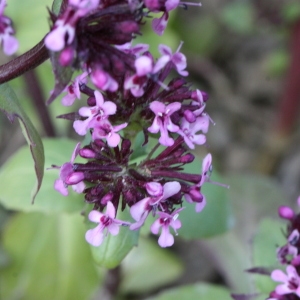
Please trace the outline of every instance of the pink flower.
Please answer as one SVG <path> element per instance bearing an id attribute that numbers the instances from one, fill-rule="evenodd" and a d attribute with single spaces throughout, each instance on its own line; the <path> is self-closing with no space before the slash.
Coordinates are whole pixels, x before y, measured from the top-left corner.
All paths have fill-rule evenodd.
<path id="1" fill-rule="evenodd" d="M 151 232 L 154 234 L 158 234 L 161 227 L 161 234 L 158 240 L 158 244 L 162 247 L 168 247 L 173 245 L 174 243 L 174 238 L 172 234 L 170 232 L 169 227 L 172 227 L 177 235 L 177 231 L 181 226 L 181 222 L 178 220 L 179 212 L 185 208 L 180 208 L 176 210 L 171 214 L 170 214 L 163 212 L 156 212 L 159 216 L 159 218 L 152 224 L 151 228 Z"/>
<path id="2" fill-rule="evenodd" d="M 97 124 L 101 121 L 106 119 L 111 115 L 115 114 L 117 109 L 116 104 L 110 101 L 104 101 L 104 99 L 102 95 L 99 91 L 95 91 L 94 93 L 96 101 L 96 105 L 92 107 L 83 107 L 79 109 L 79 114 L 84 117 L 88 118 L 84 120 L 76 120 L 73 125 L 74 128 L 76 132 L 80 135 L 86 135 L 88 129 L 91 128 Z M 95 120 L 97 121 L 93 123 L 92 121 L 96 121 Z"/>
<path id="3" fill-rule="evenodd" d="M 161 36 L 164 32 L 166 28 L 168 22 L 169 16 L 168 12 L 164 12 L 162 16 L 159 18 L 154 18 L 152 21 L 152 28 L 155 33 Z"/>
<path id="4" fill-rule="evenodd" d="M 196 201 L 196 205 L 195 208 L 196 212 L 201 212 L 204 208 L 206 204 L 206 200 L 205 196 L 201 193 L 201 188 L 204 183 L 209 180 L 210 173 L 212 168 L 212 158 L 211 154 L 207 154 L 203 161 L 202 166 L 202 172 L 200 182 L 195 185 L 191 187 L 189 193 L 185 194 L 184 196 L 187 202 L 191 203 L 195 203 Z"/>
<path id="5" fill-rule="evenodd" d="M 149 45 L 147 44 L 138 44 L 134 46 L 131 45 L 131 42 L 128 42 L 128 43 L 121 45 L 115 45 L 116 48 L 126 53 L 132 54 L 136 56 L 137 56 L 149 50 Z"/>
<path id="6" fill-rule="evenodd" d="M 282 282 L 282 284 L 278 285 L 275 290 L 277 294 L 282 295 L 289 294 L 291 293 L 296 295 L 300 298 L 300 278 L 294 266 L 290 265 L 288 265 L 286 269 L 286 274 L 281 270 L 274 270 L 271 274 L 271 279 L 277 282 Z"/>
<path id="7" fill-rule="evenodd" d="M 118 83 L 106 72 L 99 68 L 96 68 L 96 69 L 92 71 L 91 76 L 90 75 L 91 80 L 96 87 L 104 91 L 109 90 L 107 91 L 115 92 L 118 88 Z"/>
<path id="8" fill-rule="evenodd" d="M 280 263 L 284 264 L 289 263 L 292 258 L 292 261 L 296 258 L 298 254 L 298 250 L 296 246 L 294 246 L 299 240 L 300 235 L 298 230 L 296 229 L 294 229 L 288 238 L 288 243 L 285 245 L 277 249 L 277 259 L 278 259 Z"/>
<path id="9" fill-rule="evenodd" d="M 73 104 L 76 99 L 80 99 L 80 84 L 86 84 L 87 82 L 87 74 L 85 71 L 84 73 L 80 75 L 75 78 L 73 83 L 68 86 L 65 90 L 66 93 L 67 91 L 67 95 L 64 96 L 61 101 L 64 106 L 70 106 Z"/>
<path id="10" fill-rule="evenodd" d="M 147 217 L 151 211 L 155 211 L 161 202 L 163 202 L 170 197 L 178 193 L 181 189 L 181 185 L 177 182 L 173 181 L 174 182 L 166 182 L 163 187 L 159 182 L 151 182 L 146 184 L 146 189 L 150 197 L 145 198 L 141 200 L 135 204 L 130 208 L 130 211 L 132 218 L 138 222 L 132 224 L 130 227 L 131 230 L 135 230 L 141 227 L 144 223 Z"/>
<path id="11" fill-rule="evenodd" d="M 167 61 L 171 61 L 175 67 L 178 73 L 182 76 L 187 76 L 188 74 L 189 73 L 183 69 L 185 69 L 187 65 L 186 61 L 186 57 L 180 52 L 179 51 L 182 45 L 182 43 L 181 43 L 177 50 L 173 55 L 170 47 L 163 45 L 159 45 L 158 49 L 162 56 L 158 61 L 161 60 Z"/>
<path id="12" fill-rule="evenodd" d="M 110 200 L 107 203 L 106 213 L 102 213 L 98 211 L 94 210 L 90 212 L 88 217 L 91 222 L 100 223 L 95 228 L 87 231 L 85 237 L 87 242 L 92 245 L 96 247 L 101 245 L 104 239 L 109 233 L 114 236 L 119 233 L 120 226 L 128 226 L 130 223 L 115 219 L 116 214 L 116 210 L 114 206 Z"/>
<path id="13" fill-rule="evenodd" d="M 99 4 L 99 0 L 70 0 L 69 5 L 62 16 L 57 19 L 52 29 L 45 39 L 45 44 L 48 49 L 55 52 L 60 51 L 67 45 L 70 45 L 73 41 L 75 37 L 75 28 L 78 21 L 81 17 L 85 15 L 90 11 L 96 8 Z"/>
<path id="14" fill-rule="evenodd" d="M 116 126 L 112 126 L 108 120 L 104 120 L 99 122 L 95 121 L 92 122 L 91 125 L 94 129 L 93 130 L 92 136 L 93 140 L 99 139 L 103 139 L 103 138 L 107 140 L 108 146 L 112 147 L 116 147 L 119 143 L 121 138 L 120 139 L 120 135 L 117 132 L 121 130 L 126 127 L 129 123 L 124 123 Z"/>
<path id="15" fill-rule="evenodd" d="M 183 137 L 185 142 L 190 149 L 194 149 L 195 148 L 194 144 L 201 145 L 202 145 L 206 142 L 206 138 L 205 135 L 201 134 L 196 134 L 201 130 L 206 130 L 206 128 L 203 124 L 202 119 L 198 118 L 192 123 L 188 122 L 186 118 L 182 118 L 181 122 L 180 129 L 177 133 Z"/>
<path id="16" fill-rule="evenodd" d="M 0 7 L 0 44 L 1 44 L 3 48 L 3 52 L 8 56 L 14 54 L 17 50 L 19 46 L 19 44 L 17 40 L 13 35 L 15 33 L 13 28 L 12 27 L 12 20 L 4 15 L 4 11 L 6 4 L 6 0 L 1 0 Z"/>
<path id="17" fill-rule="evenodd" d="M 174 102 L 166 106 L 166 105 L 158 101 L 153 101 L 150 105 L 150 109 L 155 113 L 155 117 L 152 124 L 148 129 L 151 133 L 156 133 L 160 131 L 161 135 L 159 139 L 160 144 L 164 145 L 165 146 L 172 146 L 174 142 L 174 140 L 168 136 L 168 131 L 172 132 L 176 132 L 179 131 L 179 127 L 176 125 L 172 123 L 171 118 L 170 118 L 173 113 L 181 108 L 181 104 L 178 102 Z"/>
<path id="18" fill-rule="evenodd" d="M 141 97 L 144 93 L 144 87 L 146 84 L 148 80 L 148 75 L 152 74 L 153 68 L 154 62 L 153 64 L 153 59 L 147 56 L 141 56 L 135 60 L 135 62 L 136 74 L 126 79 L 124 83 L 124 88 L 127 90 L 131 89 L 130 90 L 132 94 L 136 97 Z"/>
<path id="19" fill-rule="evenodd" d="M 68 189 L 67 189 L 69 185 L 72 185 L 73 190 L 78 193 L 82 193 L 85 188 L 85 184 L 82 180 L 84 179 L 84 174 L 81 172 L 74 172 L 73 165 L 73 163 L 80 150 L 80 143 L 78 143 L 75 148 L 72 155 L 71 160 L 71 161 L 64 164 L 60 167 L 60 178 L 55 181 L 54 188 L 63 195 L 66 196 L 68 195 Z"/>

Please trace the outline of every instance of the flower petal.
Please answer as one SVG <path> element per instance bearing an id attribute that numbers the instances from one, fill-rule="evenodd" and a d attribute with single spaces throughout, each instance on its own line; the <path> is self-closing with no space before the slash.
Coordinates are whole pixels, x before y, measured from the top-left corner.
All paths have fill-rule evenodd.
<path id="1" fill-rule="evenodd" d="M 104 237 L 104 235 L 101 229 L 102 229 L 99 224 L 96 228 L 88 230 L 85 235 L 85 238 L 88 243 L 96 247 L 101 245 L 103 241 Z"/>

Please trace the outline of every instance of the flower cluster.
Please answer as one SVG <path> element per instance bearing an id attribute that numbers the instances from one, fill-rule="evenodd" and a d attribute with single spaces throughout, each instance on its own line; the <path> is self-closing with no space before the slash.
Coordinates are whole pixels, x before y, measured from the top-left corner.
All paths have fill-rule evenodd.
<path id="1" fill-rule="evenodd" d="M 286 236 L 287 240 L 287 244 L 277 249 L 277 257 L 280 263 L 286 266 L 286 270 L 285 272 L 279 269 L 275 270 L 271 273 L 271 278 L 276 282 L 281 282 L 270 294 L 269 300 L 293 300 L 300 299 L 300 213 L 296 214 L 290 207 L 284 206 L 279 207 L 279 216 L 289 222 L 287 227 Z M 300 196 L 297 202 L 300 207 Z"/>
<path id="2" fill-rule="evenodd" d="M 0 3 L 0 42 L 4 53 L 9 56 L 13 54 L 17 51 L 19 45 L 17 39 L 13 36 L 15 32 L 12 26 L 12 20 L 8 17 L 4 15 L 4 10 L 6 6 L 6 0 L 1 0 Z"/>
<path id="3" fill-rule="evenodd" d="M 69 0 L 69 4 L 58 16 L 52 15 L 53 25 L 52 29 L 45 39 L 45 45 L 50 51 L 59 53 L 59 61 L 61 65 L 79 69 L 80 73 L 65 89 L 66 94 L 62 99 L 62 105 L 71 106 L 77 99 L 86 98 L 87 104 L 76 111 L 59 117 L 73 121 L 73 128 L 79 136 L 89 136 L 90 143 L 83 146 L 77 145 L 70 161 L 60 167 L 60 177 L 55 183 L 55 190 L 66 196 L 70 185 L 77 193 L 83 193 L 86 202 L 92 204 L 93 208 L 89 214 L 89 220 L 98 224 L 96 228 L 89 230 L 86 234 L 86 241 L 94 246 L 100 246 L 107 234 L 118 235 L 119 226 L 128 226 L 128 230 L 138 230 L 150 214 L 156 218 L 150 229 L 153 234 L 161 232 L 158 242 L 161 247 L 173 246 L 174 238 L 170 230 L 170 226 L 176 234 L 181 225 L 179 216 L 185 205 L 195 204 L 195 212 L 201 212 L 207 202 L 201 191 L 203 184 L 209 180 L 212 167 L 212 158 L 209 153 L 203 160 L 202 170 L 197 175 L 184 172 L 184 165 L 192 163 L 195 157 L 189 150 L 206 143 L 206 135 L 211 121 L 205 109 L 208 98 L 206 93 L 191 87 L 182 76 L 187 76 L 185 56 L 181 52 L 182 42 L 174 53 L 165 45 L 159 45 L 160 57 L 156 60 L 149 51 L 149 45 L 143 44 L 132 45 L 132 40 L 138 32 L 144 18 L 151 11 L 163 11 L 162 18 L 152 20 L 157 33 L 161 34 L 165 27 L 169 11 L 180 5 L 179 1 L 127 1 Z M 131 158 L 138 149 L 132 148 L 132 142 L 138 134 L 143 134 L 145 147 L 150 144 L 154 145 L 146 157 L 139 162 L 133 162 Z M 134 221 L 116 219 L 117 211 L 128 209 Z M 74 163 L 77 155 L 87 160 L 87 163 Z M 179 75 L 165 83 L 174 70 Z"/>

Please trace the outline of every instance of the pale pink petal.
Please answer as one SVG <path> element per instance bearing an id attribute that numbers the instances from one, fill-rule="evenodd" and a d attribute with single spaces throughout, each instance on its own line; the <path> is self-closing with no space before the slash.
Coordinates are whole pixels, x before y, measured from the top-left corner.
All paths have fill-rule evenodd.
<path id="1" fill-rule="evenodd" d="M 170 234 L 168 226 L 162 226 L 162 231 L 160 236 L 158 240 L 158 244 L 163 248 L 171 246 L 174 244 L 174 238 L 172 234 Z"/>
<path id="2" fill-rule="evenodd" d="M 207 172 L 207 170 L 208 172 L 212 163 L 212 157 L 210 153 L 206 155 L 203 161 L 202 166 L 202 172 L 203 174 Z"/>
<path id="3" fill-rule="evenodd" d="M 166 107 L 164 103 L 157 101 L 152 101 L 149 107 L 157 116 L 157 114 L 161 114 L 165 112 L 166 111 Z"/>
<path id="4" fill-rule="evenodd" d="M 172 52 L 171 48 L 165 45 L 161 44 L 158 46 L 159 51 L 161 54 L 162 55 L 166 55 L 171 57 L 172 56 Z"/>
<path id="5" fill-rule="evenodd" d="M 154 74 L 158 72 L 163 68 L 164 68 L 169 61 L 170 61 L 170 57 L 165 55 L 161 57 L 157 60 L 157 61 L 153 69 L 152 73 L 154 73 Z"/>
<path id="6" fill-rule="evenodd" d="M 75 147 L 71 157 L 71 161 L 70 161 L 72 164 L 79 153 L 81 144 L 80 142 L 78 143 L 77 143 Z"/>
<path id="7" fill-rule="evenodd" d="M 170 225 L 175 231 L 175 233 L 177 229 L 181 228 L 182 225 L 180 220 L 176 219 L 177 220 L 172 220 L 172 223 L 171 221 Z"/>
<path id="8" fill-rule="evenodd" d="M 274 270 L 271 274 L 272 281 L 273 280 L 277 282 L 284 282 L 288 280 L 288 278 L 286 274 L 281 270 Z"/>
<path id="9" fill-rule="evenodd" d="M 280 295 L 288 294 L 292 292 L 292 290 L 286 285 L 288 284 L 280 284 L 282 285 L 278 285 L 275 289 L 276 293 Z"/>
<path id="10" fill-rule="evenodd" d="M 181 190 L 181 186 L 179 182 L 174 181 L 172 182 L 168 182 L 164 184 L 163 189 L 163 195 L 162 200 L 165 200 L 172 196 L 176 194 Z"/>
<path id="11" fill-rule="evenodd" d="M 172 102 L 174 103 L 170 103 L 169 106 L 168 104 L 165 110 L 165 113 L 169 115 L 170 115 L 176 111 L 178 111 L 181 107 L 181 103 L 179 102 Z"/>
<path id="12" fill-rule="evenodd" d="M 18 49 L 19 45 L 18 41 L 15 37 L 8 34 L 3 37 L 3 51 L 7 56 L 14 54 Z"/>
<path id="13" fill-rule="evenodd" d="M 114 223 L 110 224 L 107 228 L 110 234 L 114 236 L 118 235 L 120 229 L 119 225 L 118 225 Z"/>
<path id="14" fill-rule="evenodd" d="M 192 142 L 198 145 L 202 145 L 206 143 L 206 136 L 202 134 L 197 134 L 199 135 L 194 135 L 190 138 Z"/>
<path id="15" fill-rule="evenodd" d="M 174 9 L 177 8 L 178 4 L 179 6 L 180 0 L 167 0 L 165 4 L 166 10 L 169 11 Z"/>
<path id="16" fill-rule="evenodd" d="M 116 104 L 110 101 L 106 101 L 102 106 L 103 112 L 104 110 L 105 115 L 112 115 L 116 113 L 117 108 Z"/>
<path id="17" fill-rule="evenodd" d="M 150 227 L 152 233 L 154 234 L 158 234 L 161 226 L 162 226 L 161 221 L 160 223 L 160 218 L 154 221 L 155 222 L 151 225 L 151 229 Z"/>
<path id="18" fill-rule="evenodd" d="M 75 94 L 71 94 L 69 93 L 67 94 L 63 97 L 61 101 L 62 105 L 67 106 L 71 106 L 74 102 L 76 100 L 76 96 Z"/>
<path id="19" fill-rule="evenodd" d="M 68 162 L 64 164 L 63 164 L 60 169 L 60 177 L 64 182 L 68 176 L 74 171 L 73 168 L 73 167 L 72 163 Z"/>
<path id="20" fill-rule="evenodd" d="M 85 187 L 85 186 L 84 182 L 80 182 L 74 185 L 72 185 L 73 190 L 77 193 L 82 193 L 84 191 Z"/>
<path id="21" fill-rule="evenodd" d="M 160 138 L 159 139 L 159 143 L 164 146 L 168 147 L 173 145 L 174 143 L 174 139 L 170 138 L 166 129 L 164 128 L 160 130 L 161 134 Z M 151 132 L 149 129 L 148 130 Z"/>
<path id="22" fill-rule="evenodd" d="M 90 107 L 81 107 L 78 112 L 79 114 L 80 115 L 84 117 L 88 117 L 93 116 L 93 111 L 92 113 L 93 109 Z"/>
<path id="23" fill-rule="evenodd" d="M 198 213 L 202 211 L 206 205 L 206 199 L 204 195 L 203 198 L 201 202 L 197 202 L 195 207 L 195 211 Z"/>
<path id="24" fill-rule="evenodd" d="M 154 197 L 161 196 L 163 193 L 163 188 L 161 184 L 157 182 L 150 182 L 146 184 L 146 188 L 148 193 L 152 196 L 156 196 Z"/>
<path id="25" fill-rule="evenodd" d="M 151 198 L 147 197 L 149 198 L 143 198 L 145 199 L 141 200 L 135 204 L 130 208 L 130 213 L 133 219 L 137 221 L 140 220 L 145 211 L 148 211 L 148 204 Z"/>
<path id="26" fill-rule="evenodd" d="M 153 67 L 153 63 L 150 57 L 146 56 L 142 56 L 138 58 L 135 61 L 136 74 L 139 76 L 144 76 L 151 73 Z"/>
<path id="27" fill-rule="evenodd" d="M 88 216 L 88 219 L 93 222 L 98 223 L 99 223 L 102 216 L 104 216 L 104 214 L 98 211 L 94 210 L 90 211 L 90 212 Z"/>
<path id="28" fill-rule="evenodd" d="M 152 22 L 152 28 L 156 34 L 161 35 L 163 34 L 168 22 L 168 13 L 166 12 L 160 17 L 162 18 L 154 18 Z"/>
<path id="29" fill-rule="evenodd" d="M 111 148 L 117 147 L 121 139 L 119 134 L 115 133 L 112 133 L 104 138 L 108 139 L 107 140 L 108 146 L 113 147 Z"/>
<path id="30" fill-rule="evenodd" d="M 87 242 L 96 247 L 101 245 L 103 241 L 104 237 L 102 230 L 103 229 L 99 224 L 96 228 L 88 230 L 85 235 L 85 238 Z"/>
<path id="31" fill-rule="evenodd" d="M 107 215 L 112 219 L 114 219 L 116 215 L 116 210 L 114 206 L 111 201 L 109 201 L 107 202 L 106 215 Z"/>
<path id="32" fill-rule="evenodd" d="M 152 124 L 148 129 L 148 131 L 152 133 L 156 133 L 159 132 L 161 126 L 161 122 L 160 122 L 159 118 L 155 117 Z"/>
<path id="33" fill-rule="evenodd" d="M 87 120 L 78 120 L 74 121 L 73 126 L 73 127 L 77 134 L 81 135 L 82 136 L 86 135 L 87 131 L 89 127 L 90 119 L 85 119 Z"/>
<path id="34" fill-rule="evenodd" d="M 98 91 L 96 90 L 94 93 L 96 101 L 96 106 L 101 107 L 103 105 L 104 101 L 103 95 Z"/>
<path id="35" fill-rule="evenodd" d="M 63 49 L 65 45 L 65 37 L 66 31 L 65 27 L 59 26 L 58 27 L 51 31 L 46 37 L 44 41 L 47 48 L 53 51 L 59 51 Z"/>
<path id="36" fill-rule="evenodd" d="M 57 179 L 54 184 L 54 189 L 61 193 L 63 196 L 67 196 L 68 194 L 68 190 L 66 186 L 65 187 L 64 183 L 61 179 Z"/>

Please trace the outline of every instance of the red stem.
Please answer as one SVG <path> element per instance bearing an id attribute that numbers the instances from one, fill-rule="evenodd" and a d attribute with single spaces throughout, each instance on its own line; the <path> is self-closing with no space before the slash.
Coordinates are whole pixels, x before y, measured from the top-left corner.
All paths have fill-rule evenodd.
<path id="1" fill-rule="evenodd" d="M 279 105 L 279 113 L 277 127 L 277 132 L 284 134 L 288 134 L 292 129 L 295 122 L 298 118 L 298 114 L 300 105 L 300 19 L 293 26 L 291 32 L 291 60 L 289 69 L 287 75 L 286 80 L 286 84 L 283 96 Z"/>

